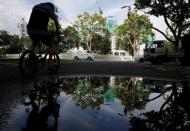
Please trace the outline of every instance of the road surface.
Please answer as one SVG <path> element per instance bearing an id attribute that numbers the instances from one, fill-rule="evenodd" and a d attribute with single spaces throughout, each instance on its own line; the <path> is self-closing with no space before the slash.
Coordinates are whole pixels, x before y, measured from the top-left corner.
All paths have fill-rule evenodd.
<path id="1" fill-rule="evenodd" d="M 113 61 L 82 61 L 83 60 L 79 61 L 65 60 L 67 61 L 61 61 L 61 65 L 59 70 L 58 73 L 57 73 L 53 75 L 64 76 L 111 76 L 140 77 L 157 79 L 178 80 L 190 80 L 190 68 L 188 67 L 184 67 L 177 65 L 163 65 L 159 66 L 153 65 L 146 63 L 136 63 Z M 15 79 L 21 79 L 23 78 L 18 69 L 18 62 L 16 61 L 0 61 L 0 80 Z M 51 75 L 48 71 L 46 66 L 41 68 L 40 64 L 36 73 L 35 76 L 47 76 Z"/>

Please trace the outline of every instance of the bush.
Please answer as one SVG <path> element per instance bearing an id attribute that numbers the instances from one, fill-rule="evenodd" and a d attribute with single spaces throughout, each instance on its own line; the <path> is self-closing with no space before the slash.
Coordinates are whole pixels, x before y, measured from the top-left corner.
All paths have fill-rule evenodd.
<path id="1" fill-rule="evenodd" d="M 13 44 L 8 48 L 7 48 L 5 53 L 8 54 L 16 54 L 21 52 L 22 50 L 22 49 L 21 45 Z"/>
<path id="2" fill-rule="evenodd" d="M 0 58 L 4 58 L 6 53 L 5 49 L 0 49 Z"/>

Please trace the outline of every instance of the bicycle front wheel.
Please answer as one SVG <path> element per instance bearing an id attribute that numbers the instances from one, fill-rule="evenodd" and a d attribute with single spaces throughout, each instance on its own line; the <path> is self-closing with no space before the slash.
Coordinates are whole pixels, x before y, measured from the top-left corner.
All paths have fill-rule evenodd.
<path id="1" fill-rule="evenodd" d="M 22 75 L 29 77 L 33 76 L 37 68 L 37 56 L 36 56 L 34 51 L 30 50 L 27 50 L 23 52 L 19 60 L 19 68 Z"/>
<path id="2" fill-rule="evenodd" d="M 46 54 L 47 61 L 48 69 L 50 72 L 51 73 L 56 73 L 58 70 L 60 66 L 60 60 L 59 55 L 55 52 L 54 52 L 51 59 L 50 60 L 49 54 Z"/>

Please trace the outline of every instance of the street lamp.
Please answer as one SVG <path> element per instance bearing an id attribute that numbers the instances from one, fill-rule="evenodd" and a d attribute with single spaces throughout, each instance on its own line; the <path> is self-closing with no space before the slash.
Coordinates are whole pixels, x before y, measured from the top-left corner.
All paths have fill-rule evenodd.
<path id="1" fill-rule="evenodd" d="M 131 6 L 125 5 L 126 6 L 122 6 L 121 9 L 128 8 L 128 19 L 130 17 L 131 11 Z"/>

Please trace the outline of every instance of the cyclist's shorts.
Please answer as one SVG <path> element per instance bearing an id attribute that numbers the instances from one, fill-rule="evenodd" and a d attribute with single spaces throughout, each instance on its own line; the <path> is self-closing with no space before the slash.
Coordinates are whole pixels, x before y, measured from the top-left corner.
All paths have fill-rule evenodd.
<path id="1" fill-rule="evenodd" d="M 40 41 L 44 44 L 46 45 L 50 45 L 53 41 L 53 36 L 50 32 L 43 30 L 33 29 L 29 29 L 27 30 L 29 35 L 31 39 L 34 43 L 39 43 Z"/>

